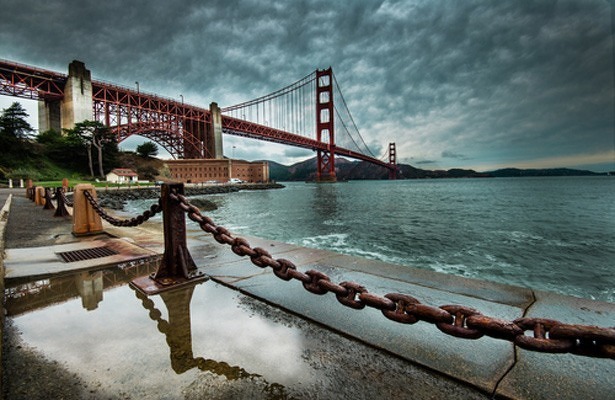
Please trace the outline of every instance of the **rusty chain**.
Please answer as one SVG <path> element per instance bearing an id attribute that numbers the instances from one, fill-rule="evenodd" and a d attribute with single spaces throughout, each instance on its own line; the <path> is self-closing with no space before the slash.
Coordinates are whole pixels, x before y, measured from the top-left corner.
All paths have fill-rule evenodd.
<path id="1" fill-rule="evenodd" d="M 59 194 L 62 198 L 63 201 L 65 205 L 69 207 L 73 207 L 73 202 L 69 201 L 63 189 L 61 190 L 57 190 L 56 193 L 60 193 Z"/>
<path id="2" fill-rule="evenodd" d="M 156 214 L 162 211 L 162 208 L 160 204 L 160 198 L 158 202 L 151 205 L 149 210 L 144 211 L 141 215 L 128 219 L 119 219 L 110 215 L 102 208 L 88 191 L 82 191 L 85 197 L 98 215 L 110 223 L 115 226 L 128 227 L 132 227 L 140 225 Z"/>
<path id="3" fill-rule="evenodd" d="M 253 264 L 260 268 L 271 267 L 275 276 L 287 281 L 294 279 L 300 281 L 307 291 L 321 296 L 332 291 L 340 303 L 354 309 L 362 309 L 367 306 L 381 311 L 384 316 L 393 321 L 405 324 L 413 324 L 419 321 L 423 321 L 433 324 L 442 332 L 459 338 L 476 339 L 486 336 L 511 342 L 526 350 L 551 353 L 569 353 L 586 356 L 615 359 L 615 327 L 607 328 L 595 326 L 566 324 L 554 320 L 539 318 L 520 318 L 510 321 L 484 315 L 475 309 L 461 305 L 445 305 L 438 307 L 423 304 L 417 299 L 406 294 L 392 293 L 381 296 L 371 293 L 363 286 L 354 282 L 333 283 L 325 273 L 315 270 L 300 272 L 291 261 L 284 259 L 274 259 L 269 252 L 260 247 L 252 248 L 245 238 L 234 237 L 226 228 L 216 225 L 211 218 L 202 215 L 197 207 L 189 203 L 185 196 L 172 192 L 170 198 L 179 202 L 180 206 L 192 221 L 196 222 L 204 232 L 210 233 L 218 243 L 229 245 L 234 253 L 242 257 L 248 256 Z M 531 331 L 531 335 L 526 335 L 526 331 Z"/>

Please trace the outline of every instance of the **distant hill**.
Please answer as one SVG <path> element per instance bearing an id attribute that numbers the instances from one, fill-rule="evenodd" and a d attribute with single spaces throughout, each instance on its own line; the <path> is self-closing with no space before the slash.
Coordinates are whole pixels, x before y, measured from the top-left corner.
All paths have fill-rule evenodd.
<path id="1" fill-rule="evenodd" d="M 420 169 L 406 164 L 398 164 L 399 171 L 397 179 L 426 179 L 449 178 L 506 177 L 541 176 L 576 176 L 607 175 L 603 173 L 597 173 L 590 171 L 564 168 L 548 169 L 524 169 L 508 168 L 485 172 L 479 172 L 469 169 L 429 170 Z M 388 169 L 363 161 L 351 161 L 341 158 L 336 158 L 336 172 L 338 180 L 383 180 L 388 179 Z M 316 165 L 316 157 L 288 166 L 283 165 L 272 161 L 268 161 L 269 165 L 270 179 L 278 181 L 309 181 L 315 179 Z"/>
<path id="2" fill-rule="evenodd" d="M 335 160 L 337 180 L 383 180 L 388 179 L 388 169 L 363 161 L 349 161 L 343 158 L 339 158 Z M 316 169 L 316 157 L 288 166 L 283 165 L 269 160 L 269 165 L 270 179 L 278 181 L 309 181 L 315 179 Z M 453 169 L 446 171 L 433 171 L 420 169 L 404 164 L 398 164 L 399 170 L 399 179 L 453 178 L 462 177 L 490 177 L 488 175 L 471 170 Z"/>
<path id="3" fill-rule="evenodd" d="M 591 176 L 608 175 L 605 173 L 598 173 L 586 170 L 581 170 L 565 168 L 541 169 L 528 169 L 507 168 L 503 169 L 493 170 L 485 173 L 495 177 L 529 177 L 552 176 Z"/>

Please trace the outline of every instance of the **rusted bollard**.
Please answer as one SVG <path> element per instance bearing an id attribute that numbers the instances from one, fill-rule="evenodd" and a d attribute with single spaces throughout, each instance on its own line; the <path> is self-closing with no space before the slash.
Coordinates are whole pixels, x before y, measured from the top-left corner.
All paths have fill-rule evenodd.
<path id="1" fill-rule="evenodd" d="M 56 190 L 57 206 L 56 210 L 54 214 L 54 217 L 65 217 L 70 215 L 67 209 L 64 201 L 64 197 L 63 195 L 64 191 L 63 187 L 57 187 Z"/>
<path id="2" fill-rule="evenodd" d="M 37 186 L 35 192 L 35 199 L 34 197 L 35 204 L 41 206 L 45 204 L 45 188 L 40 186 Z"/>
<path id="3" fill-rule="evenodd" d="M 55 209 L 55 205 L 54 207 L 51 194 L 51 190 L 49 188 L 45 188 L 45 197 L 44 195 L 45 203 L 43 209 L 49 210 L 53 210 Z"/>
<path id="4" fill-rule="evenodd" d="M 26 182 L 26 198 L 33 200 L 33 183 L 31 179 L 28 179 Z"/>
<path id="5" fill-rule="evenodd" d="M 31 179 L 28 179 L 26 182 L 26 198 L 31 199 L 29 200 L 34 200 L 34 196 L 33 183 Z"/>
<path id="6" fill-rule="evenodd" d="M 76 236 L 81 236 L 92 235 L 100 233 L 103 231 L 102 224 L 102 220 L 88 201 L 83 192 L 88 190 L 94 199 L 96 199 L 96 192 L 94 186 L 90 184 L 77 184 L 74 190 L 73 201 L 73 228 L 72 233 Z"/>
<path id="7" fill-rule="evenodd" d="M 161 204 L 163 216 L 163 226 L 165 249 L 162 261 L 156 272 L 151 275 L 134 279 L 131 283 L 135 288 L 147 295 L 155 294 L 184 285 L 190 284 L 208 279 L 206 275 L 198 270 L 189 252 L 186 242 L 186 231 L 185 212 L 181 207 L 179 201 L 171 198 L 171 193 L 184 194 L 184 183 L 164 183 L 161 189 Z"/>

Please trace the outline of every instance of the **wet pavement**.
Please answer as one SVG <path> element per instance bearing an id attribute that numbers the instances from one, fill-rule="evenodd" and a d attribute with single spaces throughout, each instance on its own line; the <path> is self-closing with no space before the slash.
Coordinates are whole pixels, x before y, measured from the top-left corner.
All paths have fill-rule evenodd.
<path id="1" fill-rule="evenodd" d="M 473 341 L 446 336 L 430 323 L 404 325 L 391 322 L 374 309 L 354 310 L 341 306 L 332 294 L 317 296 L 304 290 L 299 281 L 283 282 L 268 269 L 257 268 L 189 223 L 187 243 L 195 263 L 212 278 L 205 282 L 160 295 L 144 297 L 126 283 L 155 269 L 157 259 L 133 259 L 110 267 L 102 262 L 92 270 L 68 271 L 44 277 L 7 279 L 5 292 L 7 316 L 3 357 L 5 393 L 7 399 L 36 398 L 94 399 L 223 398 L 342 398 L 459 399 L 498 398 L 531 399 L 608 399 L 615 390 L 615 381 L 612 377 L 613 360 L 529 352 L 514 347 L 511 343 L 485 337 Z M 247 238 L 253 247 L 262 246 L 275 256 L 292 260 L 301 270 L 314 269 L 327 273 L 334 282 L 357 281 L 377 295 L 392 292 L 409 293 L 428 305 L 465 304 L 492 316 L 510 320 L 524 315 L 556 318 L 564 322 L 612 326 L 615 316 L 615 305 L 450 276 L 256 238 Z M 59 231 L 60 222 L 47 222 L 46 211 L 16 197 L 7 226 L 7 242 L 19 248 L 26 247 L 27 236 L 19 230 L 28 224 L 21 219 L 40 218 L 36 239 L 38 245 L 65 246 L 70 240 L 84 243 Z M 161 222 L 150 221 L 137 228 L 116 228 L 105 224 L 105 231 L 112 237 L 140 246 L 147 251 L 162 252 Z"/>
<path id="2" fill-rule="evenodd" d="M 464 385 L 362 344 L 211 281 L 148 298 L 131 288 L 125 281 L 154 269 L 155 263 L 137 263 L 119 268 L 35 281 L 7 287 L 6 303 L 12 336 L 18 332 L 19 343 L 7 349 L 55 367 L 66 382 L 59 387 L 50 386 L 45 398 L 142 399 L 207 399 L 360 398 L 438 399 L 449 398 L 479 399 L 487 397 Z M 4 369 L 7 399 L 33 399 L 32 382 L 44 383 L 48 380 L 34 371 L 25 375 L 8 363 Z M 16 360 L 15 354 L 9 354 L 8 359 Z M 72 394 L 65 392 L 67 383 Z"/>

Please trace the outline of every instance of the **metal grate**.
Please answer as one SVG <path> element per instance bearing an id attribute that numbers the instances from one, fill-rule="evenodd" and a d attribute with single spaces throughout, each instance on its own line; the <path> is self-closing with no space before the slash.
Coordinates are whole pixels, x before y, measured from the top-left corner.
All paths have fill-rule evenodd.
<path id="1" fill-rule="evenodd" d="M 88 260 L 92 259 L 105 257 L 113 255 L 118 254 L 118 252 L 106 246 L 101 247 L 86 249 L 63 252 L 56 253 L 63 261 L 67 263 Z"/>

